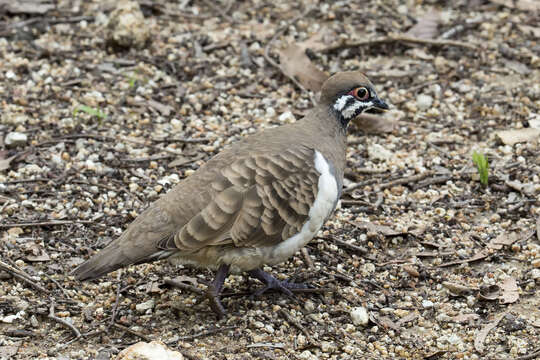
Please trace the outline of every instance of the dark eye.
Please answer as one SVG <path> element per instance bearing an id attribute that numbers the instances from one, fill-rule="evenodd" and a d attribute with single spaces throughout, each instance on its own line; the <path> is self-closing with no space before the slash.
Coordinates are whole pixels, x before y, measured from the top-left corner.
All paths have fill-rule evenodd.
<path id="1" fill-rule="evenodd" d="M 369 91 L 364 87 L 360 87 L 353 90 L 353 95 L 358 99 L 363 101 L 368 99 L 369 97 Z"/>

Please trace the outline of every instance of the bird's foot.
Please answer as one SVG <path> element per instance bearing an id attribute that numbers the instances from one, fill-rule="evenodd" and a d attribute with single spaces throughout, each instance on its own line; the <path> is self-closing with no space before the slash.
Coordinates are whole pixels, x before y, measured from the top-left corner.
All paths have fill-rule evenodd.
<path id="1" fill-rule="evenodd" d="M 210 285 L 207 290 L 206 294 L 206 298 L 209 300 L 209 305 L 210 307 L 218 317 L 219 319 L 223 318 L 226 314 L 226 311 L 220 300 L 220 295 L 221 294 L 216 291 L 216 287 L 212 285 Z"/>
<path id="2" fill-rule="evenodd" d="M 212 310 L 215 312 L 219 319 L 223 318 L 226 314 L 226 311 L 220 300 L 220 296 L 222 291 L 224 281 L 228 273 L 229 269 L 229 265 L 221 265 L 218 270 L 215 278 L 213 282 L 209 284 L 206 293 L 206 297 L 209 301 L 209 304 Z"/>
<path id="3" fill-rule="evenodd" d="M 306 289 L 310 287 L 306 284 L 300 283 L 296 283 L 290 282 L 286 280 L 279 280 L 275 278 L 271 275 L 265 272 L 260 269 L 249 271 L 249 275 L 256 278 L 266 285 L 253 293 L 250 297 L 256 297 L 261 295 L 269 290 L 276 290 L 286 294 L 287 295 L 293 297 L 293 291 L 299 289 Z"/>

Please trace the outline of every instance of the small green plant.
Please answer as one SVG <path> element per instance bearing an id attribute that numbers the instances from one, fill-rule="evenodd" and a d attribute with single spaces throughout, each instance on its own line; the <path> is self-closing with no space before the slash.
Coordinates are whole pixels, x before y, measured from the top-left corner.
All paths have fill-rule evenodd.
<path id="1" fill-rule="evenodd" d="M 472 155 L 472 159 L 474 164 L 476 165 L 479 175 L 481 184 L 485 186 L 489 185 L 488 184 L 489 168 L 489 164 L 486 156 L 475 151 Z"/>
<path id="2" fill-rule="evenodd" d="M 98 117 L 98 121 L 100 125 L 102 120 L 107 118 L 107 114 L 98 109 L 93 108 L 85 105 L 79 105 L 78 107 L 73 110 L 73 116 L 77 116 L 78 113 L 82 111 L 92 116 Z"/>

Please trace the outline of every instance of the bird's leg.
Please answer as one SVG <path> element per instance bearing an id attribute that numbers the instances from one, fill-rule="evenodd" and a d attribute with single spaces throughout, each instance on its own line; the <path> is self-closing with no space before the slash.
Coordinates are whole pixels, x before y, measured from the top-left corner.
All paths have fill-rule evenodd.
<path id="1" fill-rule="evenodd" d="M 220 318 L 224 317 L 226 313 L 225 309 L 221 303 L 220 299 L 220 295 L 223 287 L 224 282 L 228 274 L 230 266 L 226 264 L 222 264 L 218 269 L 216 273 L 215 279 L 208 286 L 207 293 L 206 295 L 210 303 L 210 306 L 217 315 Z"/>
<path id="2" fill-rule="evenodd" d="M 289 296 L 294 296 L 291 290 L 298 289 L 305 289 L 309 287 L 305 284 L 301 283 L 293 283 L 286 280 L 282 281 L 275 278 L 271 275 L 267 273 L 260 269 L 256 269 L 248 272 L 249 275 L 259 280 L 265 284 L 264 287 L 254 292 L 252 296 L 258 296 L 271 289 L 274 289 L 282 292 Z"/>

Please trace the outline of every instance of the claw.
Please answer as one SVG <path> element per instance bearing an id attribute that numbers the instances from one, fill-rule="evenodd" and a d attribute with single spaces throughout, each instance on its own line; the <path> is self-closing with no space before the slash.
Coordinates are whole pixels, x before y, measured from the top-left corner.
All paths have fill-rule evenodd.
<path id="1" fill-rule="evenodd" d="M 267 291 L 273 289 L 281 292 L 293 298 L 294 294 L 291 290 L 298 289 L 304 289 L 309 287 L 308 285 L 300 283 L 292 283 L 286 280 L 282 281 L 275 278 L 271 275 L 265 272 L 260 269 L 256 269 L 249 272 L 249 275 L 256 278 L 265 284 L 265 286 L 258 290 L 254 292 L 250 297 L 253 298 L 261 295 Z"/>

